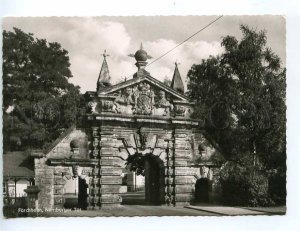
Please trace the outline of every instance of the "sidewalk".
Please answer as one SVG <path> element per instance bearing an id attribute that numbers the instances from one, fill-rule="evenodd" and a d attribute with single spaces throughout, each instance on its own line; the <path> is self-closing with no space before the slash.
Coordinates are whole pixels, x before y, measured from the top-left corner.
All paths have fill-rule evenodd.
<path id="1" fill-rule="evenodd" d="M 257 208 L 241 207 L 217 206 L 211 205 L 212 206 L 204 205 L 188 205 L 190 206 L 186 206 L 186 208 L 207 212 L 213 213 L 217 215 L 228 216 L 252 215 L 284 215 L 286 210 L 286 206 L 274 207 L 264 207 L 266 208 L 260 207 Z"/>

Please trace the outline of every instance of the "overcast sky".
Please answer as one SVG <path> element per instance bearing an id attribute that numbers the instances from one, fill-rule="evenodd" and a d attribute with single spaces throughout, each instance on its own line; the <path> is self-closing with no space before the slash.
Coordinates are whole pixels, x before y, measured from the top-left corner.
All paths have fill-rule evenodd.
<path id="1" fill-rule="evenodd" d="M 107 60 L 113 83 L 118 82 L 125 77 L 132 78 L 132 74 L 137 71 L 134 58 L 129 57 L 128 54 L 134 54 L 142 41 L 144 49 L 155 59 L 181 42 L 216 18 L 217 16 L 160 16 L 146 17 L 75 17 L 7 18 L 3 18 L 3 30 L 11 30 L 14 26 L 24 31 L 33 33 L 35 37 L 48 39 L 47 41 L 60 43 L 69 53 L 70 60 L 73 77 L 70 81 L 75 84 L 80 86 L 82 92 L 95 90 L 97 81 L 103 58 L 101 54 L 106 49 L 109 56 Z M 246 24 L 258 30 L 267 30 L 268 44 L 281 59 L 284 66 L 286 62 L 285 43 L 285 19 L 281 16 L 225 16 L 218 21 L 161 59 L 146 68 L 152 76 L 162 81 L 166 78 L 172 79 L 175 61 L 181 63 L 179 70 L 184 81 L 186 84 L 186 75 L 192 64 L 200 63 L 202 59 L 222 53 L 223 49 L 220 43 L 223 36 L 232 35 L 240 39 L 241 35 L 239 24 Z"/>

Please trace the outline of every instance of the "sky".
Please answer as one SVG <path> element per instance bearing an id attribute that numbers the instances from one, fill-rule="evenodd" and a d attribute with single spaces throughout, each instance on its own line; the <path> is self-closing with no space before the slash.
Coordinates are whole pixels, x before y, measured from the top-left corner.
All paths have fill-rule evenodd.
<path id="1" fill-rule="evenodd" d="M 110 56 L 106 58 L 113 84 L 133 77 L 132 76 L 137 70 L 134 59 L 127 55 L 135 53 L 143 42 L 143 47 L 153 59 L 148 59 L 149 63 L 174 47 L 218 17 L 218 16 L 129 16 L 118 17 L 107 16 L 103 17 L 13 17 L 3 18 L 2 27 L 5 31 L 16 27 L 26 32 L 33 33 L 35 37 L 45 39 L 49 42 L 59 42 L 69 53 L 71 68 L 73 76 L 69 81 L 80 86 L 82 94 L 86 91 L 95 91 L 98 77 L 103 59 L 102 55 L 105 49 Z M 268 41 L 267 45 L 281 58 L 283 67 L 286 65 L 285 18 L 281 16 L 262 15 L 264 16 L 225 16 L 177 48 L 161 59 L 146 67 L 152 76 L 162 81 L 166 79 L 172 79 L 176 61 L 180 63 L 179 69 L 186 88 L 186 78 L 188 71 L 193 64 L 199 64 L 202 59 L 221 54 L 224 50 L 221 44 L 222 37 L 230 35 L 241 38 L 240 24 L 245 24 L 257 30 L 266 30 Z"/>

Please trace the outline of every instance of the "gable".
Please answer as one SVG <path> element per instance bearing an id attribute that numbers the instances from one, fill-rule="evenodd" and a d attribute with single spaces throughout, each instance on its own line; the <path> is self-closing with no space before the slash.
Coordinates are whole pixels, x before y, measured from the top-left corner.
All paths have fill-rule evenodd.
<path id="1" fill-rule="evenodd" d="M 193 112 L 193 103 L 190 103 L 187 96 L 175 90 L 149 75 L 145 74 L 112 86 L 103 88 L 96 93 L 92 93 L 88 92 L 86 95 L 88 109 L 88 113 L 96 115 L 106 115 L 110 114 L 125 116 L 144 116 L 159 117 L 164 119 L 169 118 L 179 118 L 190 119 L 190 116 Z"/>
<path id="2" fill-rule="evenodd" d="M 47 158 L 51 159 L 52 158 L 60 158 L 58 159 L 70 158 L 73 153 L 72 152 L 71 146 L 71 142 L 75 140 L 78 141 L 79 145 L 79 152 L 81 157 L 83 158 L 87 158 L 88 154 L 88 138 L 85 132 L 81 131 L 82 130 L 71 128 L 68 132 L 63 134 L 64 136 L 61 137 L 53 143 L 53 144 L 46 154 Z"/>
<path id="3" fill-rule="evenodd" d="M 160 91 L 164 91 L 168 99 L 180 101 L 188 103 L 188 97 L 181 93 L 173 89 L 165 84 L 154 78 L 149 75 L 146 76 L 138 77 L 137 77 L 121 83 L 112 86 L 104 89 L 99 92 L 97 96 L 116 96 L 123 92 L 124 91 L 129 88 L 133 91 L 137 88 L 138 88 L 141 83 L 148 83 L 152 91 L 156 93 Z"/>

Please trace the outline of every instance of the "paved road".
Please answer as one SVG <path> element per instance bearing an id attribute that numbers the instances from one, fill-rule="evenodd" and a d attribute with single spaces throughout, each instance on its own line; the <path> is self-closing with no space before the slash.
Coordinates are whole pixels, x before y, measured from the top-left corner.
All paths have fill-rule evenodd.
<path id="1" fill-rule="evenodd" d="M 125 205 L 120 208 L 109 209 L 105 209 L 90 211 L 89 210 L 83 211 L 70 211 L 63 213 L 46 213 L 40 215 L 50 217 L 52 216 L 59 217 L 63 216 L 68 217 L 96 217 L 119 216 L 215 216 L 217 214 L 204 211 L 199 211 L 191 209 L 179 207 L 154 206 L 137 205 Z"/>
<path id="2" fill-rule="evenodd" d="M 128 192 L 121 195 L 122 197 L 122 205 L 146 205 L 145 198 L 145 192 Z"/>

